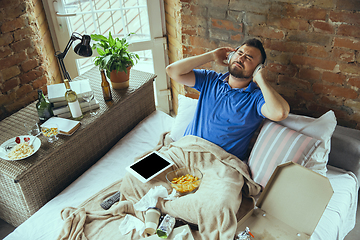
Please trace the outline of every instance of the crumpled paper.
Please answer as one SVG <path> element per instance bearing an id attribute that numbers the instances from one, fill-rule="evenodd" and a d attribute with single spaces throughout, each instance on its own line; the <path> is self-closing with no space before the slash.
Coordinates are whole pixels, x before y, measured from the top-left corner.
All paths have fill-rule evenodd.
<path id="1" fill-rule="evenodd" d="M 183 240 L 185 236 L 186 236 L 188 232 L 187 233 L 186 229 L 182 229 L 184 230 L 182 232 L 177 234 L 174 238 L 173 240 Z"/>
<path id="2" fill-rule="evenodd" d="M 135 210 L 140 211 L 145 211 L 149 208 L 152 207 L 156 207 L 158 200 L 158 198 L 162 198 L 166 200 L 173 200 L 177 198 L 176 195 L 176 191 L 174 188 L 171 194 L 169 195 L 167 190 L 164 186 L 160 185 L 161 186 L 156 186 L 148 191 L 148 193 L 142 197 L 142 199 L 134 205 Z"/>
<path id="3" fill-rule="evenodd" d="M 121 223 L 119 227 L 119 229 L 122 235 L 124 235 L 133 230 L 133 229 L 137 229 L 136 230 L 140 236 L 142 235 L 145 229 L 145 226 L 143 222 L 139 219 L 131 215 L 127 214 L 124 219 Z"/>
<path id="4" fill-rule="evenodd" d="M 166 200 L 173 200 L 177 198 L 175 189 L 173 189 L 172 193 L 169 195 L 166 188 L 165 187 L 160 185 L 161 186 L 156 186 L 148 191 L 148 193 L 142 197 L 140 201 L 135 204 L 134 205 L 135 210 L 140 211 L 145 211 L 149 208 L 152 207 L 156 207 L 158 200 L 159 196 L 160 197 Z M 145 229 L 145 224 L 139 219 L 133 216 L 128 214 L 121 223 L 119 227 L 120 232 L 124 235 L 133 230 L 133 229 L 137 229 L 136 230 L 141 237 Z"/>

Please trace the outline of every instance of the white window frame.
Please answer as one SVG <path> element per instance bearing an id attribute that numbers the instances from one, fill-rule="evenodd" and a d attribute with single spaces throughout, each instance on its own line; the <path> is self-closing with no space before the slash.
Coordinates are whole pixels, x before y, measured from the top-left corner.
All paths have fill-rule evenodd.
<path id="1" fill-rule="evenodd" d="M 170 81 L 165 71 L 165 68 L 168 64 L 166 33 L 164 4 L 163 0 L 147 0 L 147 4 L 149 20 L 150 34 L 150 40 L 134 42 L 128 47 L 130 51 L 152 50 L 154 68 L 154 72 L 157 76 L 154 84 L 156 104 L 157 108 L 167 113 L 170 113 L 172 104 L 171 105 Z M 63 51 L 71 35 L 68 28 L 68 22 L 66 17 L 60 17 L 64 12 L 61 0 L 42 0 L 48 21 L 49 27 L 55 50 L 56 51 Z M 82 58 L 70 50 L 64 60 L 65 66 L 71 77 L 73 78 L 79 75 L 79 70 L 75 59 Z M 96 57 L 96 50 L 94 53 Z"/>

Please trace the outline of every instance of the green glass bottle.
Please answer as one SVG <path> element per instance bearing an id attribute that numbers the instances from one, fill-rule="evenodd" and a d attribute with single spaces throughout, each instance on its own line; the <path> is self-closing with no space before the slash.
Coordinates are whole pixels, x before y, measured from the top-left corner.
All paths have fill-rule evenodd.
<path id="1" fill-rule="evenodd" d="M 40 89 L 38 89 L 38 97 L 39 101 L 36 103 L 36 107 L 38 114 L 40 122 L 44 122 L 51 117 L 54 116 L 52 109 L 52 105 L 45 97 L 42 90 Z"/>
<path id="2" fill-rule="evenodd" d="M 77 95 L 75 91 L 71 90 L 70 85 L 68 79 L 65 79 L 64 82 L 66 89 L 65 98 L 68 104 L 69 109 L 73 119 L 75 120 L 79 120 L 83 118 L 82 110 L 81 110 Z"/>

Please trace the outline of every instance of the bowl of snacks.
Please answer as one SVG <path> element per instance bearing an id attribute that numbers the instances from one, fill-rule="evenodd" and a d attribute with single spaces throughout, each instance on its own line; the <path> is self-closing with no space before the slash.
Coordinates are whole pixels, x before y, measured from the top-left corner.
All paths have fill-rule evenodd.
<path id="1" fill-rule="evenodd" d="M 186 194 L 195 192 L 198 188 L 200 184 L 203 177 L 202 173 L 199 169 L 195 168 L 189 169 L 191 168 L 180 168 L 166 174 L 166 178 L 167 180 L 174 189 L 181 195 L 186 195 Z"/>

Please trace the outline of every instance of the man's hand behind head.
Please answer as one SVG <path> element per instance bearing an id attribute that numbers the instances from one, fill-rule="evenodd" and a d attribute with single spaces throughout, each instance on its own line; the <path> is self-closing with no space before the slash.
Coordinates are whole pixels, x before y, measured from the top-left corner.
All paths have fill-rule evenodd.
<path id="1" fill-rule="evenodd" d="M 169 77 L 178 82 L 185 85 L 192 87 L 194 86 L 196 81 L 195 76 L 193 69 L 198 67 L 209 62 L 215 61 L 218 64 L 222 66 L 228 66 L 227 58 L 230 52 L 235 51 L 235 49 L 230 47 L 222 47 L 205 53 L 203 54 L 187 58 L 177 61 L 167 66 L 166 71 Z"/>
<path id="2" fill-rule="evenodd" d="M 236 50 L 236 49 L 229 47 L 222 47 L 217 49 L 216 49 L 211 52 L 213 52 L 214 60 L 219 65 L 227 67 L 228 65 L 228 59 L 227 61 L 228 55 L 232 52 Z"/>

